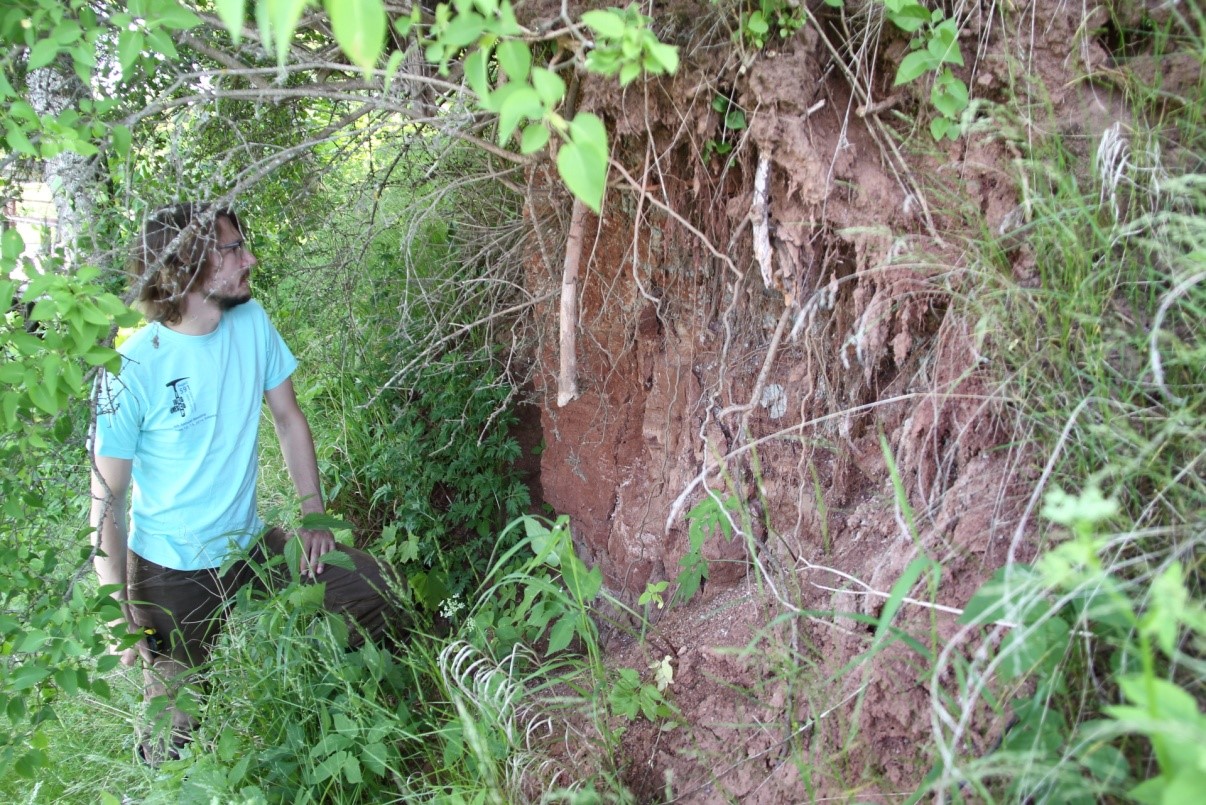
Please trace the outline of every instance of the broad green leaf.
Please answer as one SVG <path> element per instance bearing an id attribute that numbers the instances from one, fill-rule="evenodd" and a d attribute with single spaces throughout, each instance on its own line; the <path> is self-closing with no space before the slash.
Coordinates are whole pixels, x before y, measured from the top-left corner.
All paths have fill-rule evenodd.
<path id="1" fill-rule="evenodd" d="M 963 81 L 952 74 L 948 67 L 936 80 L 931 93 L 931 99 L 935 107 L 947 117 L 956 118 L 969 105 L 969 92 Z"/>
<path id="2" fill-rule="evenodd" d="M 497 57 L 500 65 L 510 80 L 517 82 L 526 82 L 531 68 L 531 54 L 527 43 L 514 39 L 508 39 L 499 43 L 497 47 Z"/>
<path id="3" fill-rule="evenodd" d="M 769 26 L 764 16 L 760 10 L 751 13 L 746 22 L 746 27 L 748 31 L 754 34 L 761 35 L 766 34 L 769 30 Z"/>
<path id="4" fill-rule="evenodd" d="M 589 148 L 595 152 L 599 158 L 606 162 L 608 157 L 608 143 L 606 129 L 601 119 L 592 113 L 584 112 L 578 114 L 571 122 L 570 127 L 572 140 L 578 145 Z"/>
<path id="5" fill-rule="evenodd" d="M 387 769 L 388 756 L 386 747 L 381 742 L 372 742 L 359 748 L 359 757 L 365 767 L 378 776 L 385 776 Z"/>
<path id="6" fill-rule="evenodd" d="M 37 42 L 31 49 L 27 65 L 28 70 L 34 70 L 48 65 L 54 60 L 60 50 L 59 43 L 52 39 L 44 39 Z"/>
<path id="7" fill-rule="evenodd" d="M 27 154 L 31 157 L 37 156 L 37 149 L 17 124 L 10 122 L 8 125 L 8 134 L 5 139 L 8 141 L 8 147 L 17 152 Z"/>
<path id="8" fill-rule="evenodd" d="M 899 66 L 894 82 L 895 87 L 912 81 L 924 74 L 936 68 L 940 63 L 932 54 L 925 50 L 917 50 L 906 55 Z"/>
<path id="9" fill-rule="evenodd" d="M 531 74 L 532 85 L 544 106 L 549 109 L 553 108 L 564 98 L 566 90 L 566 84 L 560 76 L 546 68 L 537 66 L 532 69 Z"/>
<path id="10" fill-rule="evenodd" d="M 527 86 L 518 86 L 507 98 L 502 104 L 499 110 L 499 141 L 501 145 L 509 141 L 515 130 L 527 119 L 539 119 L 543 114 L 543 107 L 538 96 L 534 90 Z"/>
<path id="11" fill-rule="evenodd" d="M 679 65 L 679 56 L 677 47 L 659 42 L 648 44 L 647 49 L 650 56 L 659 63 L 666 73 L 672 74 L 676 73 Z"/>
<path id="12" fill-rule="evenodd" d="M 330 16 L 332 28 L 336 41 L 353 62 L 367 72 L 375 66 L 383 50 L 387 24 L 386 14 L 381 0 L 325 0 L 325 5 Z"/>
<path id="13" fill-rule="evenodd" d="M 333 531 L 351 531 L 352 527 L 349 523 L 339 518 L 329 514 L 321 513 L 311 513 L 303 516 L 300 521 L 300 528 Z"/>
<path id="14" fill-rule="evenodd" d="M 463 68 L 467 83 L 472 91 L 484 102 L 488 98 L 490 91 L 488 65 L 491 50 L 487 47 L 475 49 L 464 59 Z"/>
<path id="15" fill-rule="evenodd" d="M 117 124 L 112 127 L 110 135 L 112 145 L 116 154 L 120 157 L 124 157 L 128 155 L 130 149 L 132 137 L 130 129 L 126 126 L 121 124 Z"/>
<path id="16" fill-rule="evenodd" d="M 452 20 L 438 38 L 440 42 L 448 48 L 456 50 L 474 43 L 481 37 L 485 30 L 485 19 L 473 12 L 460 14 Z"/>
<path id="17" fill-rule="evenodd" d="M 580 113 L 571 124 L 571 141 L 562 145 L 557 156 L 558 173 L 572 193 L 596 213 L 600 212 L 608 168 L 606 144 L 606 132 L 598 118 L 588 113 Z"/>
<path id="18" fill-rule="evenodd" d="M 23 253 L 25 246 L 24 239 L 16 228 L 5 228 L 0 236 L 0 253 L 6 261 L 15 261 Z M 11 296 L 11 290 L 5 296 Z"/>
<path id="19" fill-rule="evenodd" d="M 531 547 L 537 559 L 551 566 L 558 566 L 561 560 L 555 549 L 555 542 L 554 533 L 538 520 L 527 516 L 524 520 L 525 530 L 530 542 Z"/>
<path id="20" fill-rule="evenodd" d="M 269 28 L 269 39 L 274 42 L 278 65 L 285 63 L 296 28 L 308 0 L 261 0 L 257 6 L 257 16 L 259 16 L 259 9 L 264 8 L 264 15 L 260 17 L 261 33 L 264 34 L 263 27 L 265 22 Z"/>
<path id="21" fill-rule="evenodd" d="M 28 388 L 28 395 L 31 402 L 38 408 L 48 414 L 52 415 L 58 412 L 58 405 L 54 393 L 46 387 L 39 385 L 34 385 Z"/>
<path id="22" fill-rule="evenodd" d="M 196 14 L 180 5 L 176 0 L 160 0 L 149 10 L 148 17 L 149 22 L 175 30 L 187 30 L 201 25 L 202 21 Z"/>
<path id="23" fill-rule="evenodd" d="M 598 35 L 606 38 L 617 39 L 622 37 L 626 27 L 623 18 L 615 12 L 610 10 L 591 10 L 582 14 L 581 20 Z"/>
<path id="24" fill-rule="evenodd" d="M 906 4 L 899 11 L 891 12 L 890 17 L 891 21 L 901 30 L 910 33 L 915 32 L 930 21 L 930 12 L 922 6 L 915 4 Z"/>
<path id="25" fill-rule="evenodd" d="M 39 117 L 31 105 L 23 100 L 18 100 L 9 105 L 7 110 L 10 118 L 15 120 L 22 119 L 30 123 L 36 124 L 39 123 Z"/>
<path id="26" fill-rule="evenodd" d="M 29 321 L 38 322 L 52 320 L 58 312 L 59 308 L 58 304 L 52 299 L 40 299 L 35 304 L 28 317 Z"/>
<path id="27" fill-rule="evenodd" d="M 575 616 L 571 613 L 560 618 L 550 631 L 547 649 L 547 654 L 554 654 L 566 648 L 573 637 L 575 624 Z"/>
<path id="28" fill-rule="evenodd" d="M 520 149 L 522 154 L 531 154 L 541 150 L 546 146 L 550 138 L 550 134 L 548 129 L 543 123 L 537 122 L 526 126 L 522 134 Z"/>
<path id="29" fill-rule="evenodd" d="M 494 33 L 500 36 L 519 36 L 525 33 L 524 29 L 519 24 L 511 3 L 507 0 L 503 0 L 499 6 L 498 11 L 498 19 L 494 28 Z"/>
<path id="30" fill-rule="evenodd" d="M 80 38 L 82 31 L 80 24 L 74 20 L 67 19 L 57 24 L 52 31 L 51 37 L 61 45 L 67 46 L 71 44 Z"/>
<path id="31" fill-rule="evenodd" d="M 641 65 L 637 62 L 631 61 L 625 63 L 621 68 L 619 74 L 619 82 L 622 87 L 626 86 L 640 76 L 641 72 Z"/>
<path id="32" fill-rule="evenodd" d="M 574 555 L 571 561 L 565 563 L 562 573 L 567 589 L 576 599 L 586 603 L 594 600 L 602 586 L 602 571 L 598 566 L 588 571 L 583 563 Z"/>
<path id="33" fill-rule="evenodd" d="M 121 68 L 123 79 L 129 79 L 133 67 L 141 52 L 144 44 L 144 37 L 142 31 L 125 29 L 120 33 L 118 43 L 118 50 L 119 64 Z"/>
<path id="34" fill-rule="evenodd" d="M 214 0 L 219 19 L 230 34 L 236 46 L 241 40 L 245 6 L 245 0 Z"/>
<path id="35" fill-rule="evenodd" d="M 950 18 L 935 28 L 933 37 L 927 42 L 926 50 L 936 58 L 939 64 L 950 63 L 961 67 L 964 63 L 957 39 L 958 35 L 958 28 L 955 20 Z"/>
<path id="36" fill-rule="evenodd" d="M 385 78 L 384 89 L 388 94 L 392 82 L 405 56 L 404 52 L 398 50 L 394 50 L 389 57 L 385 70 Z"/>

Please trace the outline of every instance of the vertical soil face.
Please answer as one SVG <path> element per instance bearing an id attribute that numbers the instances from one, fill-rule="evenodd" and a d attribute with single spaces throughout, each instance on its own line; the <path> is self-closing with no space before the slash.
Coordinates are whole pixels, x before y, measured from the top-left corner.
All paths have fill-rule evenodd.
<path id="1" fill-rule="evenodd" d="M 887 29 L 877 45 L 842 38 L 837 18 L 823 9 L 796 34 L 759 50 L 732 47 L 729 20 L 712 4 L 677 3 L 657 12 L 660 38 L 680 45 L 684 64 L 675 78 L 619 89 L 613 81 L 583 76 L 579 105 L 608 122 L 616 160 L 601 217 L 589 216 L 582 254 L 576 346 L 579 398 L 557 406 L 559 344 L 553 336 L 541 344 L 542 496 L 569 517 L 584 558 L 603 569 L 608 590 L 632 606 L 649 582 L 675 581 L 689 547 L 690 512 L 709 492 L 733 500 L 734 539 L 713 535 L 702 548 L 710 570 L 700 595 L 663 618 L 645 643 L 615 636 L 613 657 L 643 672 L 651 660 L 670 659 L 677 673 L 671 696 L 687 725 L 665 732 L 641 720 L 628 726 L 620 772 L 641 801 L 658 801 L 669 791 L 686 801 L 800 802 L 824 794 L 872 799 L 915 786 L 924 774 L 922 746 L 929 740 L 931 699 L 920 654 L 897 643 L 864 664 L 850 663 L 868 648 L 887 593 L 914 559 L 929 558 L 939 568 L 909 592 L 917 599 L 958 610 L 997 566 L 1028 551 L 1020 524 L 1033 463 L 994 390 L 992 356 L 964 298 L 992 282 L 1029 282 L 1034 260 L 1021 246 L 996 265 L 969 265 L 967 240 L 1007 232 L 1021 221 L 1008 119 L 953 143 L 934 144 L 926 129 L 928 84 L 893 88 L 891 80 L 908 39 Z M 1080 22 L 1049 6 L 1027 12 L 1050 24 L 1031 28 L 1031 16 L 991 20 L 988 5 L 965 20 L 966 50 L 980 50 L 959 73 L 977 97 L 1001 103 L 1011 96 L 1009 65 L 1025 51 L 1033 92 L 1054 87 L 1052 124 L 1083 135 L 1086 152 L 1119 112 L 1108 91 L 1073 81 L 1105 58 L 1091 38 L 1068 56 Z M 559 288 L 569 202 L 542 166 L 532 183 L 549 191 L 531 202 L 538 239 L 529 264 L 528 287 L 538 294 Z M 905 608 L 893 621 L 938 654 L 957 631 L 954 615 L 921 606 Z M 713 102 L 724 97 L 745 111 L 745 127 L 727 131 Z M 971 741 L 989 740 L 999 725 L 983 723 Z M 902 494 L 896 492 L 886 455 L 896 462 Z M 555 298 L 538 315 L 555 322 Z"/>

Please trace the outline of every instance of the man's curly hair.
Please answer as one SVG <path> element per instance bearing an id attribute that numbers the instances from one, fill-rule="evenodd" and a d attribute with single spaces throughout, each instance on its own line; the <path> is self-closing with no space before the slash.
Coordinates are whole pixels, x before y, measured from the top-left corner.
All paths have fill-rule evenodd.
<path id="1" fill-rule="evenodd" d="M 216 218 L 226 217 L 240 233 L 241 227 L 236 214 L 232 210 L 201 203 L 187 202 L 160 209 L 148 216 L 137 241 L 129 266 L 135 305 L 141 310 L 149 321 L 172 324 L 181 321 L 185 293 L 204 280 L 210 251 L 218 245 L 215 226 Z"/>

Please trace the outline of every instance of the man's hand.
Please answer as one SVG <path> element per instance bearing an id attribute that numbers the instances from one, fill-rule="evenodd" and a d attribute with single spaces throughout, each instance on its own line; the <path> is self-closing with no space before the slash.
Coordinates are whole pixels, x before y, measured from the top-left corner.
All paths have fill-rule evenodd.
<path id="1" fill-rule="evenodd" d="M 107 653 L 119 657 L 122 665 L 128 667 L 134 666 L 138 659 L 138 653 L 137 644 L 124 649 L 120 647 L 120 642 L 115 641 L 109 645 Z M 124 617 L 109 622 L 109 626 L 116 631 L 127 634 L 139 633 L 139 630 L 131 625 L 127 605 L 124 600 L 124 592 L 118 601 Z"/>
<path id="2" fill-rule="evenodd" d="M 297 533 L 302 545 L 302 553 L 299 571 L 302 575 L 314 579 L 325 570 L 325 565 L 319 561 L 322 556 L 335 549 L 336 543 L 331 531 L 300 528 Z"/>

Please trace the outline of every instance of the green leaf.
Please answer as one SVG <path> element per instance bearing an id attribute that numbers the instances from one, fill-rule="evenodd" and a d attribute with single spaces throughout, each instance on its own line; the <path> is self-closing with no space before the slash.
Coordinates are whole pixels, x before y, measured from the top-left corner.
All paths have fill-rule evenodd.
<path id="1" fill-rule="evenodd" d="M 601 119 L 592 113 L 584 112 L 579 114 L 571 121 L 570 128 L 571 138 L 574 143 L 584 148 L 588 148 L 600 159 L 606 163 L 608 156 L 608 142 L 606 129 Z"/>
<path id="2" fill-rule="evenodd" d="M 943 72 L 935 81 L 931 94 L 932 104 L 946 117 L 954 119 L 969 105 L 969 95 L 967 87 L 962 80 L 953 75 L 948 67 Z"/>
<path id="3" fill-rule="evenodd" d="M 142 31 L 125 29 L 119 34 L 118 49 L 119 62 L 124 80 L 129 78 L 133 67 L 141 52 L 144 44 L 144 37 Z"/>
<path id="4" fill-rule="evenodd" d="M 909 4 L 904 6 L 898 11 L 889 12 L 889 16 L 892 22 L 900 29 L 908 33 L 913 33 L 930 21 L 930 12 L 925 8 L 916 4 Z"/>
<path id="5" fill-rule="evenodd" d="M 641 65 L 635 61 L 631 61 L 623 64 L 619 72 L 619 82 L 622 87 L 626 86 L 640 76 L 641 72 Z"/>
<path id="6" fill-rule="evenodd" d="M 532 69 L 531 74 L 532 85 L 544 106 L 549 109 L 553 108 L 564 98 L 566 90 L 566 84 L 560 76 L 546 68 L 537 66 Z"/>
<path id="7" fill-rule="evenodd" d="M 378 776 L 385 776 L 387 769 L 388 754 L 385 746 L 379 742 L 373 742 L 360 747 L 360 760 L 366 769 Z"/>
<path id="8" fill-rule="evenodd" d="M 58 303 L 52 299 L 44 298 L 38 300 L 34 305 L 28 316 L 29 321 L 38 322 L 51 320 L 57 315 L 59 308 Z"/>
<path id="9" fill-rule="evenodd" d="M 538 122 L 526 126 L 522 134 L 520 149 L 522 154 L 531 154 L 541 150 L 546 146 L 550 138 L 550 134 L 548 128 L 542 123 Z"/>
<path id="10" fill-rule="evenodd" d="M 110 139 L 115 153 L 120 157 L 124 158 L 129 154 L 132 138 L 131 132 L 128 126 L 120 124 L 115 124 L 112 128 L 110 134 Z"/>
<path id="11" fill-rule="evenodd" d="M 573 553 L 571 543 L 568 547 L 568 555 L 563 556 L 562 573 L 563 580 L 569 592 L 576 600 L 587 603 L 593 600 L 597 595 L 602 585 L 602 572 L 599 566 L 587 571 L 585 564 Z"/>
<path id="12" fill-rule="evenodd" d="M 569 613 L 560 618 L 550 631 L 547 653 L 554 654 L 566 648 L 572 639 L 575 629 L 575 614 Z"/>
<path id="13" fill-rule="evenodd" d="M 8 144 L 12 150 L 21 153 L 32 156 L 36 156 L 38 152 L 23 130 L 10 121 L 7 127 L 7 135 L 6 139 Z"/>
<path id="14" fill-rule="evenodd" d="M 611 10 L 591 10 L 582 14 L 581 20 L 599 36 L 614 39 L 618 39 L 622 37 L 625 31 L 625 22 L 619 14 Z"/>
<path id="15" fill-rule="evenodd" d="M 554 533 L 538 520 L 532 517 L 525 517 L 523 521 L 526 533 L 535 556 L 540 560 L 551 566 L 558 566 L 560 562 L 560 557 L 554 549 L 555 545 Z"/>
<path id="16" fill-rule="evenodd" d="M 608 168 L 606 145 L 606 133 L 597 117 L 586 113 L 580 113 L 571 124 L 571 141 L 562 145 L 557 156 L 558 173 L 572 193 L 596 213 L 600 212 Z M 583 117 L 591 117 L 595 122 L 582 125 Z M 600 133 L 602 137 L 602 150 L 599 141 Z"/>
<path id="17" fill-rule="evenodd" d="M 56 25 L 53 30 L 51 36 L 58 43 L 65 46 L 73 43 L 80 38 L 82 31 L 80 24 L 74 20 L 66 19 Z"/>
<path id="18" fill-rule="evenodd" d="M 500 65 L 510 80 L 517 82 L 526 82 L 531 68 L 531 54 L 527 43 L 516 39 L 508 39 L 499 43 L 497 47 L 497 57 Z"/>
<path id="19" fill-rule="evenodd" d="M 382 0 L 325 0 L 325 5 L 331 20 L 332 28 L 336 41 L 353 62 L 367 72 L 374 67 L 382 53 L 387 26 L 387 19 Z"/>
<path id="20" fill-rule="evenodd" d="M 536 92 L 528 86 L 519 86 L 510 93 L 499 109 L 499 141 L 502 145 L 509 141 L 517 127 L 523 123 L 525 119 L 539 119 L 543 114 L 544 109 Z"/>
<path id="21" fill-rule="evenodd" d="M 23 252 L 25 247 L 24 239 L 16 228 L 5 228 L 0 236 L 0 253 L 5 261 L 14 261 L 18 259 Z M 5 296 L 12 296 L 10 292 Z"/>
<path id="22" fill-rule="evenodd" d="M 300 527 L 305 529 L 335 531 L 351 531 L 353 526 L 345 521 L 332 515 L 323 513 L 310 513 L 303 516 L 300 521 Z"/>
<path id="23" fill-rule="evenodd" d="M 662 68 L 666 73 L 671 74 L 676 73 L 679 65 L 679 55 L 677 47 L 659 42 L 652 43 L 647 46 L 647 52 Z"/>
<path id="24" fill-rule="evenodd" d="M 37 42 L 31 50 L 27 65 L 28 70 L 34 70 L 48 65 L 53 62 L 60 49 L 59 43 L 52 39 L 44 39 Z"/>
<path id="25" fill-rule="evenodd" d="M 236 46 L 241 40 L 245 6 L 245 0 L 214 0 L 219 19 L 230 34 Z"/>
<path id="26" fill-rule="evenodd" d="M 396 50 L 391 53 L 385 69 L 385 79 L 384 90 L 388 93 L 393 79 L 405 56 L 403 51 Z"/>
<path id="27" fill-rule="evenodd" d="M 202 21 L 196 14 L 180 5 L 176 0 L 166 0 L 166 2 L 160 2 L 149 16 L 150 21 L 154 24 L 163 26 L 170 29 L 179 30 L 187 30 L 201 25 Z"/>
<path id="28" fill-rule="evenodd" d="M 895 87 L 912 81 L 924 74 L 936 68 L 940 63 L 932 54 L 925 50 L 918 50 L 907 54 L 900 64 L 894 82 Z"/>
<path id="29" fill-rule="evenodd" d="M 278 64 L 285 63 L 297 25 L 308 0 L 260 0 L 257 9 L 262 35 L 275 44 L 276 55 Z M 263 30 L 266 23 L 268 30 Z M 259 15 L 263 8 L 263 16 Z"/>
<path id="30" fill-rule="evenodd" d="M 484 47 L 472 50 L 463 62 L 463 68 L 467 83 L 472 91 L 484 102 L 488 99 L 490 92 L 488 66 L 490 55 L 490 48 Z"/>
<path id="31" fill-rule="evenodd" d="M 471 12 L 458 14 L 448 25 L 437 39 L 447 47 L 456 50 L 474 43 L 480 38 L 485 31 L 485 20 L 480 15 Z"/>

